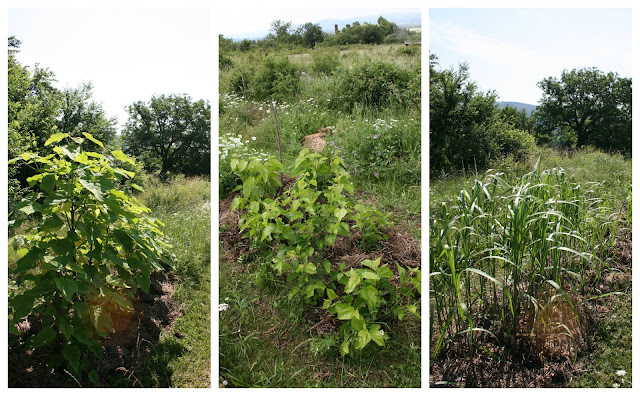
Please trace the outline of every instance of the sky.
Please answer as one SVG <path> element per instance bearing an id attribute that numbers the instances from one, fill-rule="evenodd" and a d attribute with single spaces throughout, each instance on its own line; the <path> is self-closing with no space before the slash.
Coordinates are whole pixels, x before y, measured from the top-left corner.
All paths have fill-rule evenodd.
<path id="1" fill-rule="evenodd" d="M 383 8 L 375 4 L 368 7 L 356 6 L 343 7 L 337 6 L 326 8 L 315 8 L 289 7 L 268 7 L 265 3 L 257 7 L 229 7 L 216 12 L 214 21 L 217 31 L 227 37 L 241 37 L 245 34 L 253 34 L 257 32 L 268 32 L 271 26 L 271 22 L 279 19 L 285 22 L 292 22 L 293 26 L 310 22 L 314 23 L 326 19 L 345 19 L 393 13 L 420 12 L 420 8 L 408 6 L 403 8 Z M 354 3 L 344 3 L 343 5 Z"/>
<path id="2" fill-rule="evenodd" d="M 113 8 L 8 9 L 8 34 L 16 36 L 22 43 L 17 58 L 21 64 L 32 67 L 37 63 L 55 73 L 58 88 L 78 88 L 82 82 L 91 82 L 93 86 L 93 100 L 101 103 L 108 117 L 117 117 L 118 125 L 123 125 L 129 117 L 125 107 L 137 101 L 149 102 L 153 95 L 186 94 L 196 100 L 214 97 L 214 83 L 213 38 L 210 9 L 166 8 L 161 9 Z"/>
<path id="3" fill-rule="evenodd" d="M 587 67 L 596 67 L 605 72 L 615 72 L 622 77 L 632 77 L 631 9 L 442 9 L 429 9 L 429 51 L 437 56 L 440 67 L 446 69 L 453 66 L 456 70 L 461 62 L 468 62 L 470 78 L 478 83 L 479 88 L 484 91 L 495 90 L 499 96 L 499 100 L 537 104 L 543 93 L 536 84 L 543 79 L 551 76 L 559 78 L 563 70 Z"/>

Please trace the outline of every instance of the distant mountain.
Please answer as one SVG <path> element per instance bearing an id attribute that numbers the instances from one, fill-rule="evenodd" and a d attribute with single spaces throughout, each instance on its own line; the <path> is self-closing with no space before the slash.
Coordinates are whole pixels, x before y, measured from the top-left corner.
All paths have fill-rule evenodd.
<path id="1" fill-rule="evenodd" d="M 518 109 L 518 110 L 523 109 L 527 110 L 526 111 L 528 116 L 532 116 L 530 115 L 535 111 L 537 107 L 536 105 L 518 102 L 506 101 L 497 101 L 496 104 L 497 104 L 499 108 L 503 108 L 507 106 L 514 107 Z"/>
<path id="2" fill-rule="evenodd" d="M 337 23 L 339 29 L 343 29 L 346 24 L 352 24 L 356 21 L 360 22 L 361 24 L 365 22 L 373 24 L 377 24 L 378 17 L 382 16 L 390 22 L 396 23 L 400 28 L 421 27 L 421 12 L 419 11 L 404 13 L 399 12 L 393 13 L 385 13 L 361 17 L 334 19 L 325 19 L 315 22 L 311 16 L 309 22 L 319 24 L 324 32 L 333 33 Z M 235 41 L 242 41 L 243 39 L 256 40 L 264 39 L 269 33 L 268 29 L 261 31 L 257 31 L 241 33 L 229 35 L 223 35 L 228 38 L 231 38 Z M 294 30 L 299 26 L 305 23 L 292 25 Z"/>

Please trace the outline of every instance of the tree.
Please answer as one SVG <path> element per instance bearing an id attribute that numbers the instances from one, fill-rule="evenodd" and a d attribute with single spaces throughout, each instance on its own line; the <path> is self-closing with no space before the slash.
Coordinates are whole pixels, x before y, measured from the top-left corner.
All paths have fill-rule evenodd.
<path id="1" fill-rule="evenodd" d="M 324 39 L 324 34 L 320 25 L 309 22 L 297 28 L 296 35 L 300 36 L 300 40 L 302 44 L 310 48 L 314 48 L 316 44 L 322 42 Z"/>
<path id="2" fill-rule="evenodd" d="M 437 58 L 434 54 L 430 54 L 429 70 L 430 86 L 430 123 L 429 127 L 430 141 L 430 168 L 433 175 L 439 172 L 448 172 L 465 168 L 471 169 L 475 167 L 482 168 L 487 166 L 495 150 L 494 143 L 495 138 L 493 130 L 496 93 L 491 91 L 481 93 L 474 82 L 470 80 L 468 64 L 461 64 L 456 72 L 452 69 L 442 70 L 437 69 Z"/>
<path id="3" fill-rule="evenodd" d="M 170 171 L 181 172 L 188 175 L 201 174 L 209 174 L 210 168 L 210 118 L 211 111 L 209 103 L 201 100 L 195 102 L 187 95 L 172 95 L 153 96 L 148 104 L 139 100 L 128 107 L 129 119 L 123 132 L 124 151 L 142 159 L 147 169 L 160 169 L 160 174 L 164 175 Z"/>
<path id="4" fill-rule="evenodd" d="M 616 73 L 605 73 L 595 68 L 564 70 L 560 78 L 548 77 L 537 84 L 543 91 L 543 96 L 539 103 L 537 111 L 539 137 L 548 140 L 555 137 L 567 142 L 574 142 L 577 147 L 591 145 L 608 150 L 617 150 L 631 154 L 631 78 L 619 78 Z"/>
<path id="5" fill-rule="evenodd" d="M 57 122 L 58 130 L 62 133 L 67 133 L 71 136 L 82 137 L 83 132 L 89 133 L 104 144 L 111 145 L 114 141 L 116 134 L 116 120 L 114 117 L 108 118 L 102 108 L 101 104 L 91 100 L 93 87 L 91 83 L 84 83 L 79 87 L 74 89 L 70 88 L 65 89 L 61 95 L 62 99 L 61 104 L 61 114 Z"/>
<path id="6" fill-rule="evenodd" d="M 275 36 L 276 41 L 280 44 L 287 44 L 292 42 L 292 33 L 291 28 L 292 22 L 286 22 L 279 20 L 272 21 L 270 29 Z"/>

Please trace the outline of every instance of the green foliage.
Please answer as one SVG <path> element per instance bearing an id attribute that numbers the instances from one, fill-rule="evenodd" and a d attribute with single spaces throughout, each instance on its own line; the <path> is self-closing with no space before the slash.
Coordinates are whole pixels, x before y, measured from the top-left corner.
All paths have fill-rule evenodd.
<path id="1" fill-rule="evenodd" d="M 575 146 L 580 147 L 590 145 L 607 150 L 614 150 L 631 154 L 631 78 L 621 78 L 615 73 L 605 73 L 595 68 L 584 68 L 563 71 L 560 78 L 548 77 L 537 84 L 543 91 L 543 96 L 536 112 L 538 120 L 538 140 L 544 143 L 555 139 L 568 143 L 572 143 L 575 133 Z"/>
<path id="2" fill-rule="evenodd" d="M 342 150 L 341 154 L 353 172 L 359 175 L 377 179 L 394 178 L 401 183 L 409 185 L 415 185 L 420 183 L 420 141 L 421 137 L 420 128 L 420 120 L 416 118 L 400 120 L 392 118 L 386 120 L 379 118 L 372 124 L 367 122 L 361 123 L 354 123 L 353 130 L 349 138 L 344 141 L 344 146 L 339 147 L 331 139 L 329 146 L 331 150 Z"/>
<path id="3" fill-rule="evenodd" d="M 292 286 L 288 295 L 290 299 L 300 294 L 307 303 L 316 304 L 327 294 L 322 307 L 342 320 L 347 320 L 341 331 L 341 354 L 348 354 L 352 347 L 356 350 L 363 349 L 371 340 L 383 347 L 385 338 L 378 324 L 374 324 L 381 306 L 386 304 L 393 308 L 397 316 L 404 316 L 404 308 L 400 308 L 396 290 L 386 280 L 394 275 L 386 265 L 379 266 L 379 261 L 366 261 L 362 264 L 374 270 L 352 269 L 345 274 L 343 265 L 333 271 L 331 262 L 324 258 L 323 250 L 334 245 L 338 236 L 350 236 L 353 230 L 359 232 L 363 246 L 374 247 L 379 239 L 387 238 L 381 229 L 389 224 L 381 213 L 352 202 L 345 194 L 353 194 L 354 190 L 342 160 L 337 157 L 329 158 L 303 149 L 294 163 L 290 175 L 297 180 L 291 188 L 281 193 L 282 184 L 278 178 L 284 167 L 273 157 L 265 162 L 231 159 L 231 168 L 242 180 L 242 185 L 236 188 L 242 193 L 234 198 L 230 208 L 243 210 L 239 227 L 255 246 L 267 251 L 278 248 L 271 265 L 280 275 L 287 274 L 287 280 Z M 406 276 L 406 270 L 399 268 L 402 283 L 410 282 L 419 291 L 420 273 L 410 278 Z M 413 298 L 412 289 L 401 290 L 402 297 Z M 410 304 L 405 308 L 416 315 L 416 307 Z"/>
<path id="4" fill-rule="evenodd" d="M 312 63 L 311 68 L 315 73 L 328 76 L 332 74 L 336 70 L 337 70 L 340 64 L 339 59 L 339 51 L 334 49 L 318 49 L 311 54 L 312 59 Z"/>
<path id="5" fill-rule="evenodd" d="M 492 156 L 492 142 L 491 129 L 494 118 L 496 93 L 490 92 L 479 92 L 475 83 L 469 80 L 468 66 L 462 63 L 458 71 L 450 70 L 436 70 L 436 57 L 432 54 L 430 58 L 430 123 L 429 127 L 430 145 L 430 171 L 432 175 L 444 172 L 449 172 L 461 169 L 483 169 L 487 167 Z"/>
<path id="6" fill-rule="evenodd" d="M 335 109 L 350 112 L 358 105 L 362 107 L 379 109 L 386 107 L 396 107 L 400 106 L 411 107 L 419 107 L 421 94 L 420 87 L 421 72 L 419 65 L 406 69 L 385 61 L 367 61 L 358 63 L 348 69 L 344 69 L 337 73 L 334 91 L 340 94 L 330 102 L 331 107 Z"/>
<path id="7" fill-rule="evenodd" d="M 128 107 L 129 119 L 123 132 L 123 139 L 124 151 L 135 156 L 143 161 L 147 170 L 160 170 L 160 174 L 164 175 L 171 171 L 184 173 L 186 175 L 205 175 L 210 173 L 210 157 L 211 109 L 209 103 L 203 100 L 193 101 L 189 96 L 173 95 L 167 95 L 153 96 L 149 103 L 138 101 Z"/>
<path id="8" fill-rule="evenodd" d="M 257 71 L 251 83 L 251 88 L 249 92 L 249 96 L 260 101 L 265 101 L 270 99 L 285 100 L 291 97 L 299 92 L 299 81 L 298 70 L 295 65 L 291 63 L 287 57 L 270 57 L 266 58 Z"/>
<path id="9" fill-rule="evenodd" d="M 508 124 L 498 121 L 493 124 L 493 131 L 495 147 L 495 151 L 502 157 L 511 156 L 517 161 L 523 161 L 527 159 L 532 152 L 535 146 L 535 138 L 526 131 L 512 127 Z"/>
<path id="10" fill-rule="evenodd" d="M 51 154 L 43 157 L 27 151 L 9 163 L 21 161 L 36 169 L 36 174 L 28 180 L 31 187 L 37 190 L 26 196 L 14 209 L 30 216 L 38 216 L 42 221 L 27 235 L 18 234 L 12 238 L 19 255 L 18 261 L 9 271 L 10 278 L 9 297 L 10 314 L 9 329 L 13 334 L 19 334 L 15 325 L 25 318 L 41 317 L 43 327 L 39 333 L 29 337 L 24 345 L 28 348 L 36 348 L 52 344 L 55 352 L 64 358 L 69 372 L 80 380 L 85 367 L 81 363 L 85 358 L 85 352 L 90 351 L 99 357 L 102 350 L 98 340 L 113 331 L 112 316 L 132 310 L 132 302 L 139 289 L 149 292 L 151 270 L 163 270 L 170 262 L 163 257 L 168 246 L 163 240 L 162 223 L 148 216 L 149 209 L 116 188 L 121 180 L 131 178 L 134 174 L 115 164 L 133 161 L 120 151 L 100 154 L 103 144 L 87 132 L 82 139 L 60 133 L 51 135 L 44 146 L 54 145 Z M 18 227 L 21 221 L 10 221 L 10 228 Z M 89 146 L 99 151 L 86 150 Z"/>

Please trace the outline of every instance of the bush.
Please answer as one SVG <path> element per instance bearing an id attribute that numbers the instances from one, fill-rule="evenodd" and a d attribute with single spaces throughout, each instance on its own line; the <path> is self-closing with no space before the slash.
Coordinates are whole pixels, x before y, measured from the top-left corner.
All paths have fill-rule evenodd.
<path id="1" fill-rule="evenodd" d="M 336 80 L 333 91 L 341 94 L 331 102 L 331 106 L 339 110 L 350 111 L 354 108 L 355 104 L 359 104 L 365 107 L 379 109 L 387 107 L 400 106 L 409 107 L 420 106 L 420 66 L 418 65 L 410 70 L 405 70 L 394 64 L 381 61 L 371 61 L 367 62 L 361 62 L 348 69 L 343 69 Z"/>
<path id="2" fill-rule="evenodd" d="M 339 51 L 335 49 L 319 50 L 312 52 L 312 63 L 311 67 L 313 71 L 318 74 L 331 75 L 339 66 Z"/>
<path id="3" fill-rule="evenodd" d="M 254 76 L 250 92 L 250 96 L 257 100 L 264 101 L 271 99 L 285 100 L 294 96 L 299 93 L 300 89 L 298 69 L 289 61 L 288 57 L 268 57 Z"/>
<path id="4" fill-rule="evenodd" d="M 511 155 L 517 161 L 526 160 L 535 147 L 535 138 L 527 132 L 516 128 L 511 127 L 507 124 L 497 122 L 494 127 L 494 134 L 495 150 L 497 155 L 504 157 Z"/>

